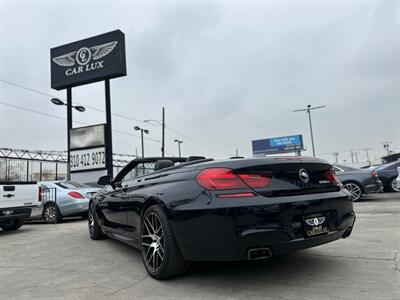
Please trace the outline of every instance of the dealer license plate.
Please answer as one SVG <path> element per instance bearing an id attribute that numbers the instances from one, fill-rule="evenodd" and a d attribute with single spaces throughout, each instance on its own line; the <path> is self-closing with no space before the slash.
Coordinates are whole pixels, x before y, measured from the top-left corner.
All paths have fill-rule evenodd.
<path id="1" fill-rule="evenodd" d="M 306 236 L 311 237 L 329 233 L 329 228 L 327 218 L 325 214 L 319 214 L 317 215 L 312 215 L 304 216 L 303 220 L 304 222 L 304 227 Z"/>

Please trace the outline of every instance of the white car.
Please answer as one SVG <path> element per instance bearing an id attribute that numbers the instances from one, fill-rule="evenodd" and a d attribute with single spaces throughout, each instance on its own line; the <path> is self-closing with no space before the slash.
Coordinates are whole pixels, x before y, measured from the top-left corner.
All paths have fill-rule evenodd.
<path id="1" fill-rule="evenodd" d="M 25 220 L 29 218 L 31 214 L 32 208 L 37 207 L 40 194 L 39 187 L 36 182 L 0 182 L 0 228 L 6 231 L 16 230 L 24 224 Z"/>

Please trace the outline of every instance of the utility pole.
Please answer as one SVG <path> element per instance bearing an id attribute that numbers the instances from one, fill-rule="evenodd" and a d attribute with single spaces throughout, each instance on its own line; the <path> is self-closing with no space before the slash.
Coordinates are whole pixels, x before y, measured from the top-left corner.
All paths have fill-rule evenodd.
<path id="1" fill-rule="evenodd" d="M 161 151 L 162 157 L 165 157 L 165 130 L 166 126 L 165 121 L 165 109 L 166 108 L 162 107 L 162 118 L 161 123 L 159 120 L 153 119 L 147 119 L 142 121 L 145 123 L 150 122 L 154 122 L 160 125 L 161 125 L 162 129 L 162 140 Z"/>
<path id="2" fill-rule="evenodd" d="M 338 164 L 338 160 L 339 152 L 335 152 L 331 154 L 335 157 L 335 163 Z"/>
<path id="3" fill-rule="evenodd" d="M 304 112 L 304 111 L 308 113 L 309 123 L 310 131 L 312 146 L 313 157 L 315 157 L 315 148 L 314 141 L 312 124 L 311 115 L 311 110 L 319 109 L 322 108 L 326 107 L 325 105 L 321 106 L 313 107 L 311 105 L 307 105 L 307 108 L 305 109 L 297 109 L 292 112 Z"/>
<path id="4" fill-rule="evenodd" d="M 239 155 L 238 153 L 238 149 L 236 148 L 235 154 L 236 152 L 236 157 L 240 156 Z"/>
<path id="5" fill-rule="evenodd" d="M 354 154 L 353 150 L 349 150 L 351 151 L 351 158 L 353 164 L 354 162 Z"/>

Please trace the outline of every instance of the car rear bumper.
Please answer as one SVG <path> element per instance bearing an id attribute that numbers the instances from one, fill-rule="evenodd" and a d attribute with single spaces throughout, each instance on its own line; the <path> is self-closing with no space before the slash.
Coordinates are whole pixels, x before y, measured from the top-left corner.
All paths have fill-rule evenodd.
<path id="1" fill-rule="evenodd" d="M 328 197 L 313 195 L 308 201 L 305 196 L 285 197 L 277 197 L 272 200 L 276 203 L 250 206 L 241 206 L 196 210 L 183 210 L 173 212 L 170 217 L 177 242 L 185 259 L 189 261 L 231 261 L 248 259 L 248 250 L 258 248 L 269 248 L 274 255 L 307 248 L 334 241 L 350 233 L 355 221 L 355 215 L 352 202 L 344 192 L 337 192 L 335 197 Z M 326 215 L 329 226 L 329 233 L 313 237 L 306 237 L 303 217 L 314 213 L 322 213 Z M 265 202 L 269 200 L 263 197 L 253 197 L 246 201 Z"/>
<path id="2" fill-rule="evenodd" d="M 14 208 L 1 208 L 0 211 L 0 224 L 5 223 L 12 220 L 24 220 L 28 219 L 31 213 L 31 207 L 18 207 Z"/>
<path id="3" fill-rule="evenodd" d="M 382 181 L 378 180 L 377 179 L 376 183 L 367 185 L 364 186 L 364 190 L 366 194 L 373 193 L 377 193 L 382 191 L 383 189 L 383 185 Z"/>

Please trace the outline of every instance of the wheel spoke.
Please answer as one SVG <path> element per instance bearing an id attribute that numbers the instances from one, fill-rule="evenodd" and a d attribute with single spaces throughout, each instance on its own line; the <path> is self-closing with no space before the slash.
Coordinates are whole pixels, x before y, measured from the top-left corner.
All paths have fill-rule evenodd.
<path id="1" fill-rule="evenodd" d="M 154 272 L 158 271 L 161 266 L 163 262 L 165 250 L 164 249 L 164 243 L 163 226 L 159 218 L 156 213 L 151 212 L 146 215 L 143 224 L 143 231 L 141 237 L 142 241 L 141 241 L 144 260 L 147 268 Z"/>
<path id="2" fill-rule="evenodd" d="M 148 220 L 148 224 L 151 228 L 152 229 L 152 233 L 155 234 L 155 230 L 153 226 L 154 225 L 152 225 L 150 220 Z"/>

